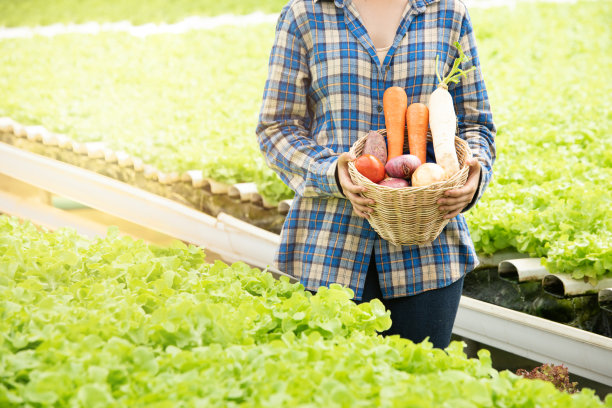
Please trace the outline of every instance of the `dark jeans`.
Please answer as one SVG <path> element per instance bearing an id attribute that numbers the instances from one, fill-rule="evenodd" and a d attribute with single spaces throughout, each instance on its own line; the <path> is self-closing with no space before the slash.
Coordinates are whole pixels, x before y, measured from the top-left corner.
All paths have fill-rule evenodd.
<path id="1" fill-rule="evenodd" d="M 387 309 L 391 311 L 392 327 L 382 335 L 398 334 L 403 338 L 409 339 L 416 343 L 422 342 L 427 336 L 434 347 L 443 349 L 449 345 L 453 326 L 462 292 L 463 284 L 463 277 L 450 285 L 439 289 L 431 290 L 416 295 L 383 300 L 373 255 L 367 272 L 362 300 L 355 303 L 367 302 L 375 298 L 380 299 Z"/>

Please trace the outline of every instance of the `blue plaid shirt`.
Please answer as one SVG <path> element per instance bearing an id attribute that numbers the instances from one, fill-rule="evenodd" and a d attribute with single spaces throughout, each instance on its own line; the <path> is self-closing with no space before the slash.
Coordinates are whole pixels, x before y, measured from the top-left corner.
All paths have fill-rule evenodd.
<path id="1" fill-rule="evenodd" d="M 463 2 L 450 0 L 409 0 L 392 45 L 383 61 L 379 60 L 374 46 L 351 1 L 291 0 L 283 9 L 277 24 L 257 131 L 258 141 L 268 164 L 296 194 L 281 233 L 281 244 L 276 255 L 277 268 L 301 280 L 307 289 L 314 290 L 335 282 L 350 287 L 360 300 L 371 255 L 375 258 L 381 290 L 385 298 L 407 296 L 449 285 L 477 266 L 478 262 L 465 219 L 461 214 L 450 221 L 439 237 L 430 244 L 417 246 L 396 246 L 380 238 L 366 220 L 355 215 L 350 202 L 343 195 L 335 179 L 338 154 L 347 151 L 358 138 L 370 130 L 385 128 L 382 100 L 384 90 L 392 86 L 401 86 L 406 90 L 409 103 L 417 102 L 428 103 L 429 96 L 436 87 L 435 60 L 438 54 L 443 74 L 448 73 L 458 53 L 453 44 L 457 40 L 471 60 L 461 68 L 478 67 L 456 85 L 449 86 L 457 115 L 459 136 L 465 139 L 482 166 L 481 179 L 475 202 L 479 199 L 490 180 L 495 153 L 494 141 L 495 129 L 481 72 L 471 22 Z"/>

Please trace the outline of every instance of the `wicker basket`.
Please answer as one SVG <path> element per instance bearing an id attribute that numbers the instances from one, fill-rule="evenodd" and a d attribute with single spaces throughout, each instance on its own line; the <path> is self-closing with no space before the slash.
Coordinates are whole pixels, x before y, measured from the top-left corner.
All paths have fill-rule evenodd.
<path id="1" fill-rule="evenodd" d="M 349 172 L 353 182 L 368 189 L 362 195 L 375 201 L 373 213 L 369 216 L 369 222 L 376 232 L 384 239 L 395 245 L 423 245 L 431 242 L 438 236 L 449 221 L 443 218 L 443 214 L 439 212 L 437 201 L 445 191 L 463 186 L 467 179 L 469 168 L 464 164 L 472 155 L 467 142 L 459 137 L 455 137 L 455 143 L 458 158 L 461 169 L 447 180 L 422 187 L 414 187 L 394 188 L 375 184 L 357 171 L 353 162 L 349 162 Z M 361 154 L 367 138 L 364 134 L 351 148 L 351 152 L 358 158 Z M 377 131 L 385 136 L 386 130 Z M 408 145 L 406 133 L 404 146 Z M 428 142 L 432 136 L 428 134 Z"/>

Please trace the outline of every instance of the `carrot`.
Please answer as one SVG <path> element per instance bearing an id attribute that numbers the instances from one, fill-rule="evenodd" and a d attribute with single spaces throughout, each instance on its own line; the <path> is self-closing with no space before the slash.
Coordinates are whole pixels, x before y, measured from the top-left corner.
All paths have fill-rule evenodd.
<path id="1" fill-rule="evenodd" d="M 402 87 L 394 86 L 386 89 L 383 95 L 383 106 L 387 136 L 387 140 L 388 160 L 403 154 L 404 140 L 406 121 L 407 97 L 405 90 Z"/>
<path id="2" fill-rule="evenodd" d="M 459 65 L 470 60 L 465 56 L 459 43 L 455 41 L 455 46 L 458 50 L 460 55 L 454 62 L 453 66 L 450 72 L 446 77 L 442 78 L 438 70 L 438 56 L 436 56 L 436 72 L 439 82 L 437 89 L 431 94 L 429 104 L 429 119 L 436 159 L 437 163 L 444 168 L 447 178 L 459 171 L 459 165 L 456 153 L 455 142 L 455 136 L 457 124 L 457 119 L 452 98 L 448 90 L 448 82 L 458 83 L 461 76 L 465 76 L 469 72 L 475 69 L 475 66 L 465 71 L 460 69 Z"/>
<path id="3" fill-rule="evenodd" d="M 413 103 L 408 106 L 406 113 L 406 119 L 408 138 L 409 148 L 410 154 L 418 157 L 422 163 L 426 163 L 427 138 L 427 134 L 429 119 L 429 111 L 426 105 L 419 103 Z"/>

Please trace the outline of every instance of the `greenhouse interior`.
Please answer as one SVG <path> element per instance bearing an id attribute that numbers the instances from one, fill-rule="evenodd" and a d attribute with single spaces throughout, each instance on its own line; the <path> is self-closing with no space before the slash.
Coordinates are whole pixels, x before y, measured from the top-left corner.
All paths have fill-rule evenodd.
<path id="1" fill-rule="evenodd" d="M 0 407 L 612 407 L 612 81 L 612 2 L 585 0 L 409 0 L 394 2 L 394 21 L 377 25 L 363 16 L 391 16 L 389 3 L 376 0 L 163 1 L 159 0 L 3 0 L 0 7 L 0 251 Z M 361 300 L 366 268 L 357 270 L 367 245 L 348 232 L 362 228 L 391 258 L 420 253 L 417 263 L 442 251 L 432 284 L 443 285 L 458 256 L 441 243 L 462 239 L 477 258 L 465 272 L 449 345 L 439 348 L 428 337 L 418 341 L 388 331 L 396 321 L 386 299 Z M 444 213 L 432 200 L 470 187 L 469 205 Z M 429 270 L 417 267 L 401 276 L 387 271 L 384 256 L 376 261 L 382 293 L 390 294 L 385 278 L 408 280 Z M 453 123 L 446 141 L 440 127 L 436 93 L 445 92 Z M 394 87 L 404 99 L 398 136 L 386 95 Z M 413 104 L 428 112 L 420 135 L 411 130 Z M 391 33 L 390 51 L 374 47 L 374 29 Z M 439 74 L 436 45 L 455 58 Z M 458 171 L 449 173 L 442 149 L 450 146 Z M 413 239 L 426 221 L 432 225 L 426 240 Z M 326 236 L 319 230 L 337 224 L 343 232 Z M 313 261 L 290 269 L 287 258 Z M 331 249 L 344 248 L 338 267 Z M 355 204 L 371 198 L 386 197 L 369 206 Z M 364 188 L 358 193 L 347 190 L 345 182 Z M 412 139 L 423 142 L 422 160 Z M 416 177 L 427 167 L 428 183 Z M 277 114 L 279 131 L 268 122 Z M 354 156 L 341 167 L 344 152 Z M 303 239 L 306 245 L 291 244 L 290 239 Z M 332 44 L 319 42 L 329 32 Z M 403 165 L 390 166 L 399 154 Z"/>

